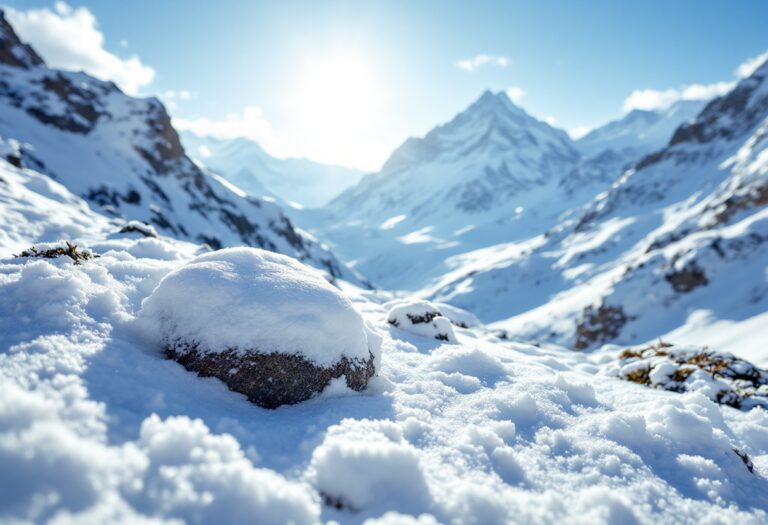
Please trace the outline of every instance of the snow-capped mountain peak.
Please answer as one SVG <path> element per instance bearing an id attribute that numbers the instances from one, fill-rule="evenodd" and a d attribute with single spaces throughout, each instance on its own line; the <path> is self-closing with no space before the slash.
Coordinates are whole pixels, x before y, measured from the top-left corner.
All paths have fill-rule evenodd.
<path id="1" fill-rule="evenodd" d="M 487 89 L 476 101 L 450 121 L 433 129 L 423 138 L 410 138 L 392 154 L 381 171 L 390 172 L 422 163 L 428 163 L 446 156 L 458 159 L 475 156 L 500 154 L 535 155 L 547 150 L 557 150 L 564 156 L 576 157 L 570 140 L 565 132 L 556 129 L 544 122 L 537 120 L 511 101 L 505 92 L 493 93 Z"/>

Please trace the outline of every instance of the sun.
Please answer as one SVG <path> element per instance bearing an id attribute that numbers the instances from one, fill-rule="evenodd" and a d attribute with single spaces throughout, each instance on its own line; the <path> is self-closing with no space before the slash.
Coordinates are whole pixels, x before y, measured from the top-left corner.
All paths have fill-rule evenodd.
<path id="1" fill-rule="evenodd" d="M 306 61 L 297 78 L 298 87 L 293 97 L 293 108 L 306 149 L 313 152 L 313 157 L 331 161 L 335 159 L 348 159 L 355 163 L 365 163 L 370 137 L 375 134 L 375 128 L 379 119 L 384 95 L 381 81 L 377 76 L 372 60 L 350 53 L 346 53 L 314 58 Z"/>

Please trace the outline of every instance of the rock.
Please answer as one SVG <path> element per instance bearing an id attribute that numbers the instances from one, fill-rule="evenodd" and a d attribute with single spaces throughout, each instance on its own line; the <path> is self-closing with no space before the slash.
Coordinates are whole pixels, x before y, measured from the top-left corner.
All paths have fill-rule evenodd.
<path id="1" fill-rule="evenodd" d="M 606 365 L 604 369 L 607 374 L 626 380 L 654 388 L 682 393 L 687 392 L 699 392 L 718 404 L 727 405 L 747 411 L 755 406 L 768 407 L 768 372 L 747 361 L 728 353 L 712 351 L 705 347 L 687 346 L 676 346 L 662 341 L 646 347 L 625 349 L 618 356 L 617 360 Z"/>
<path id="2" fill-rule="evenodd" d="M 379 357 L 378 339 L 369 332 L 348 298 L 326 281 L 320 272 L 289 257 L 254 248 L 230 248 L 202 255 L 164 277 L 152 294 L 141 304 L 140 325 L 163 349 L 166 356 L 204 377 L 215 377 L 259 406 L 273 408 L 306 400 L 320 392 L 334 379 L 343 377 L 349 389 L 362 391 L 376 373 Z"/>
<path id="3" fill-rule="evenodd" d="M 343 356 L 334 366 L 320 367 L 298 355 L 289 355 L 276 352 L 263 354 L 254 349 L 248 349 L 244 352 L 230 350 L 214 353 L 200 352 L 182 341 L 166 346 L 166 355 L 202 377 L 215 377 L 221 380 L 232 390 L 246 395 L 250 401 L 262 407 L 273 409 L 285 404 L 294 404 L 309 399 L 321 391 L 334 379 L 344 377 L 347 385 L 351 390 L 361 391 L 365 389 L 370 378 L 375 375 L 374 357 L 371 353 L 368 359 L 350 359 Z"/>
<path id="4" fill-rule="evenodd" d="M 119 231 L 118 233 L 136 233 L 146 237 L 158 238 L 158 233 L 154 227 L 142 221 L 133 220 L 127 222 Z"/>
<path id="5" fill-rule="evenodd" d="M 672 287 L 676 292 L 685 293 L 689 292 L 698 287 L 707 285 L 709 281 L 703 269 L 697 265 L 695 261 L 689 261 L 685 266 L 679 269 L 675 269 L 665 275 L 665 279 Z"/>
<path id="6" fill-rule="evenodd" d="M 422 336 L 448 342 L 455 343 L 456 339 L 451 321 L 441 313 L 437 306 L 426 300 L 408 300 L 406 301 L 398 301 L 390 308 L 387 318 L 388 323 L 403 330 Z"/>
<path id="7" fill-rule="evenodd" d="M 582 313 L 582 319 L 577 323 L 576 330 L 576 335 L 573 347 L 579 350 L 585 349 L 595 343 L 603 343 L 609 341 L 618 337 L 621 329 L 629 320 L 628 316 L 624 312 L 622 306 L 614 306 L 602 304 L 596 309 L 591 305 L 585 307 Z"/>

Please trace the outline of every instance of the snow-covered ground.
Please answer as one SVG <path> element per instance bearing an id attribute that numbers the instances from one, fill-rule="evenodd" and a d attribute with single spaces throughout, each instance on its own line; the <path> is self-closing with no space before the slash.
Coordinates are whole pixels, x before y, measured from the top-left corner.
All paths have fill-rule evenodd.
<path id="1" fill-rule="evenodd" d="M 343 523 L 579 523 L 761 523 L 768 519 L 768 413 L 758 407 L 747 412 L 716 404 L 700 393 L 679 394 L 625 382 L 604 372 L 616 357 L 613 347 L 591 353 L 498 340 L 482 327 L 454 328 L 456 343 L 420 336 L 388 323 L 389 296 L 342 283 L 343 292 L 382 341 L 381 371 L 364 392 L 357 394 L 334 382 L 318 398 L 273 410 L 259 408 L 215 379 L 199 377 L 166 358 L 137 318 L 143 302 L 163 278 L 206 249 L 186 242 L 119 232 L 120 224 L 96 219 L 84 203 L 54 183 L 42 184 L 31 170 L 17 170 L 3 161 L 0 195 L 5 203 L 18 194 L 16 216 L 0 247 L 0 468 L 0 522 L 36 522 L 127 523 L 184 521 L 190 523 L 314 523 L 331 520 Z M 45 217 L 65 217 L 74 203 L 85 219 L 64 230 L 50 231 L 101 256 L 74 264 L 70 258 L 11 258 L 26 235 L 47 240 L 46 220 L 37 216 L 38 206 L 45 206 Z M 204 306 L 207 296 L 201 292 L 195 300 Z M 753 473 L 737 451 L 753 463 Z M 37 221 L 39 230 L 24 230 Z"/>

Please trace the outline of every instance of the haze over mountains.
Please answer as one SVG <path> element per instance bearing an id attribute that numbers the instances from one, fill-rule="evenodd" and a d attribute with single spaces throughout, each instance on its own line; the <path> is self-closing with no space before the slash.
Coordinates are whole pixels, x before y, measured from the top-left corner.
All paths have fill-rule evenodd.
<path id="1" fill-rule="evenodd" d="M 211 136 L 200 136 L 191 131 L 185 131 L 180 134 L 182 142 L 192 158 L 198 160 L 248 193 L 257 196 L 268 195 L 278 198 L 281 202 L 313 208 L 323 206 L 339 193 L 358 182 L 363 174 L 358 170 L 337 166 L 324 165 L 310 160 L 293 158 L 279 159 L 271 156 L 256 142 L 248 138 L 222 139 Z"/>

